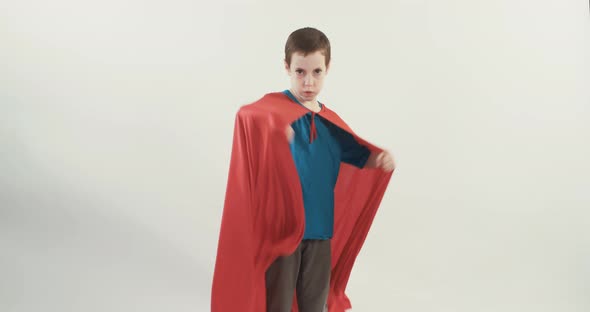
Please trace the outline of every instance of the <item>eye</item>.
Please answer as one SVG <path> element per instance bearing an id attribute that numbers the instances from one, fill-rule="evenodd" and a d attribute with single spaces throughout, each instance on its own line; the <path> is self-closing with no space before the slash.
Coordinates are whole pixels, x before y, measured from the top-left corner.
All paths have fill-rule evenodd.
<path id="1" fill-rule="evenodd" d="M 299 69 L 298 68 L 295 72 L 298 74 L 302 74 L 303 72 L 303 70 Z"/>
<path id="2" fill-rule="evenodd" d="M 319 74 L 320 73 L 323 71 L 320 69 L 316 69 L 315 72 Z"/>

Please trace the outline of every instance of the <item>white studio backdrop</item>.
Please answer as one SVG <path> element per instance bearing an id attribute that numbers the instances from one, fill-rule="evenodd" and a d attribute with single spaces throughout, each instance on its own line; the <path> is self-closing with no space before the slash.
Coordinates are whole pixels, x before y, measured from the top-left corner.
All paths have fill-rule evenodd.
<path id="1" fill-rule="evenodd" d="M 590 33 L 588 2 L 559 0 L 447 1 L 236 1 L 73 1 L 0 1 L 0 312 L 207 311 L 229 163 L 235 111 L 266 93 L 287 89 L 289 81 L 283 69 L 283 46 L 290 31 L 309 25 L 324 31 L 332 42 L 333 63 L 320 99 L 340 114 L 360 135 L 393 152 L 399 164 L 350 279 L 348 290 L 355 311 L 454 312 L 590 312 L 590 146 Z"/>

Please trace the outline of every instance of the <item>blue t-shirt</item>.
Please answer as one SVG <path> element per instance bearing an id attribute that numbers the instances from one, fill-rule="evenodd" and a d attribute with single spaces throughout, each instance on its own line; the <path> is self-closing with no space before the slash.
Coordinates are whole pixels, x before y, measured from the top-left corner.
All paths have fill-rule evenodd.
<path id="1" fill-rule="evenodd" d="M 298 173 L 302 187 L 305 215 L 305 229 L 303 239 L 330 239 L 333 235 L 334 211 L 334 191 L 340 167 L 340 162 L 344 162 L 358 167 L 363 168 L 370 155 L 370 150 L 356 141 L 353 136 L 310 110 L 307 114 L 294 121 L 291 125 L 295 133 L 293 140 L 290 145 L 292 154 Z M 295 105 L 302 105 L 288 89 L 282 92 L 289 96 L 293 101 Z"/>

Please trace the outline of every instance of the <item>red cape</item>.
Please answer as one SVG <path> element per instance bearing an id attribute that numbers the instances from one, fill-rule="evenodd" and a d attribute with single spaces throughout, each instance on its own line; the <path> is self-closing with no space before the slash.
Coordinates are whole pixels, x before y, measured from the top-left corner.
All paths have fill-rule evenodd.
<path id="1" fill-rule="evenodd" d="M 265 312 L 266 308 L 265 271 L 277 257 L 293 253 L 302 239 L 304 231 L 304 211 L 301 187 L 286 135 L 286 128 L 294 121 L 310 111 L 296 104 L 282 92 L 268 93 L 256 102 L 241 107 L 236 116 L 231 159 L 212 287 L 211 312 Z M 352 307 L 344 291 L 355 260 L 364 242 L 392 174 L 379 169 L 360 169 L 342 162 L 335 190 L 334 233 L 332 240 L 332 257 L 330 289 L 328 301 L 329 312 L 342 312 Z M 375 152 L 381 149 L 358 137 L 338 115 L 325 106 L 319 115 L 352 134 L 358 142 Z M 295 299 L 292 310 L 298 312 Z"/>

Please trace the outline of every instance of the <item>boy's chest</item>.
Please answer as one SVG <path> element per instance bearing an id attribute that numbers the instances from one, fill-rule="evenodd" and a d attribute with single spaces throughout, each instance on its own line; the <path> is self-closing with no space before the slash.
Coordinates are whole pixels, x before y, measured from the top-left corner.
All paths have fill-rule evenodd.
<path id="1" fill-rule="evenodd" d="M 311 124 L 311 114 L 308 114 L 292 123 L 292 127 L 295 133 L 294 137 L 291 143 L 291 152 L 301 180 L 304 186 L 313 187 L 320 185 L 330 186 L 335 183 L 339 170 L 341 159 L 341 148 L 336 136 L 332 128 L 332 124 L 318 116 L 315 116 L 314 125 Z M 315 127 L 316 136 L 310 136 Z"/>
<path id="2" fill-rule="evenodd" d="M 291 124 L 295 134 L 291 145 L 293 150 L 303 156 L 304 155 L 318 159 L 328 157 L 333 158 L 339 162 L 341 149 L 337 137 L 332 129 L 333 125 L 329 122 L 317 115 L 312 117 L 312 114 L 306 114 Z"/>

